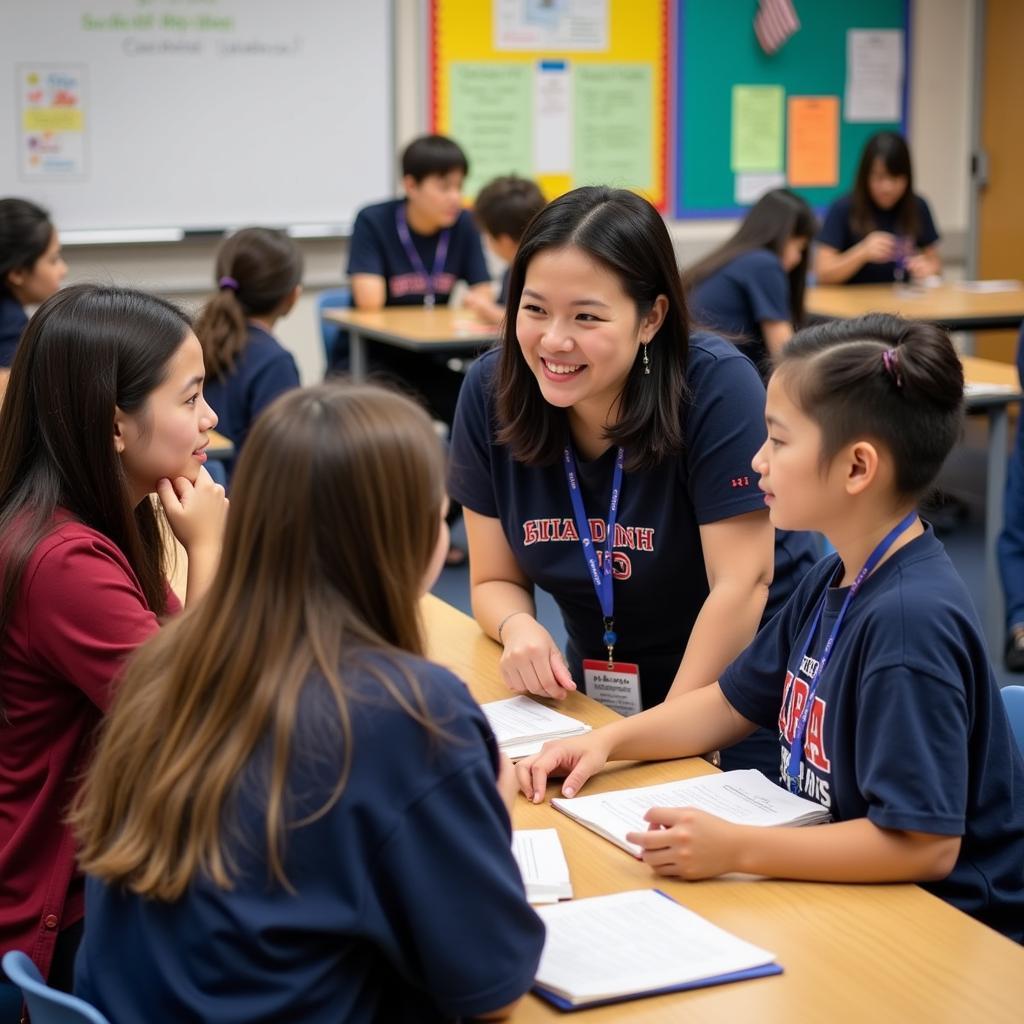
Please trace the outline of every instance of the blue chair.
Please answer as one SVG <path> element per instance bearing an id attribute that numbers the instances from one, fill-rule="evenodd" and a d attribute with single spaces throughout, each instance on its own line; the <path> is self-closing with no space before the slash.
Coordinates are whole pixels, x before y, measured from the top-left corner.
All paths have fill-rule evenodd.
<path id="1" fill-rule="evenodd" d="M 1002 688 L 1001 692 L 1006 708 L 1012 731 L 1023 755 L 1024 753 L 1024 686 L 1018 685 L 1010 685 Z"/>
<path id="2" fill-rule="evenodd" d="M 326 372 L 347 367 L 349 358 L 348 349 L 348 334 L 338 324 L 325 320 L 322 315 L 325 309 L 351 307 L 352 303 L 351 291 L 347 286 L 342 288 L 325 290 L 318 295 L 316 301 L 316 312 L 320 323 L 326 361 Z"/>
<path id="3" fill-rule="evenodd" d="M 106 1017 L 85 1001 L 47 986 L 35 965 L 27 955 L 19 951 L 10 951 L 3 956 L 2 967 L 8 979 L 20 989 L 30 1012 L 32 1024 L 110 1024 Z"/>

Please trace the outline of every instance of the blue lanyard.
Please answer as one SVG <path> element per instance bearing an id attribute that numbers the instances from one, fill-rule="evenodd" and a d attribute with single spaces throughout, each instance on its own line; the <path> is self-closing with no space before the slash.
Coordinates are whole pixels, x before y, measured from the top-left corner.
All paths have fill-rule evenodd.
<path id="1" fill-rule="evenodd" d="M 809 685 L 809 691 L 796 726 L 791 746 L 790 758 L 787 770 L 787 788 L 794 793 L 799 793 L 800 768 L 802 764 L 806 731 L 812 706 L 825 668 L 829 661 L 846 614 L 855 596 L 864 581 L 877 566 L 899 536 L 909 528 L 918 517 L 915 509 L 906 515 L 882 540 L 872 552 L 850 587 L 827 639 L 817 668 Z M 811 623 L 794 672 L 794 683 L 797 678 L 816 634 L 828 599 L 827 586 Z M 790 692 L 790 703 L 795 699 L 795 685 Z"/>
<path id="2" fill-rule="evenodd" d="M 435 305 L 435 296 L 436 280 L 444 269 L 451 233 L 449 229 L 443 230 L 439 236 L 435 252 L 434 265 L 431 274 L 428 276 L 420 255 L 413 243 L 408 225 L 404 204 L 399 204 L 396 210 L 396 229 L 406 254 L 415 271 L 426 279 L 426 292 L 423 304 L 429 308 Z"/>
<path id="3" fill-rule="evenodd" d="M 577 530 L 590 576 L 596 592 L 602 613 L 604 626 L 603 642 L 607 648 L 609 668 L 613 666 L 613 652 L 617 637 L 614 628 L 613 560 L 612 550 L 624 469 L 624 450 L 621 446 L 617 449 L 609 510 L 606 525 L 606 534 L 602 561 L 599 565 L 588 518 L 586 514 L 579 485 L 577 466 L 571 443 L 565 445 L 563 459 Z"/>

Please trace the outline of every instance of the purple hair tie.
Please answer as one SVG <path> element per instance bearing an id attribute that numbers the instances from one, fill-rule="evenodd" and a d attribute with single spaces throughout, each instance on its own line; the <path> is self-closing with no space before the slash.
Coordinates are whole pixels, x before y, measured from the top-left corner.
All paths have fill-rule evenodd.
<path id="1" fill-rule="evenodd" d="M 239 291 L 239 284 L 235 278 L 228 276 L 222 276 L 219 280 L 218 284 L 220 289 L 229 289 L 235 292 Z"/>
<path id="2" fill-rule="evenodd" d="M 887 372 L 892 378 L 898 388 L 902 389 L 903 385 L 903 380 L 899 368 L 898 353 L 895 348 L 886 349 L 882 354 L 882 361 Z"/>

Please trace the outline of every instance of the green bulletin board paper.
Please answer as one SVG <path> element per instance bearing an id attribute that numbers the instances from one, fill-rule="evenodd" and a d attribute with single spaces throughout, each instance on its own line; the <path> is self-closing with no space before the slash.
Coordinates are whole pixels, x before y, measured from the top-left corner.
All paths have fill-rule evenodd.
<path id="1" fill-rule="evenodd" d="M 572 69 L 574 84 L 574 181 L 576 185 L 605 184 L 629 188 L 641 188 L 652 179 L 651 151 L 652 147 L 651 119 L 641 113 L 648 107 L 651 91 L 651 67 L 643 64 L 577 64 Z"/>
<path id="2" fill-rule="evenodd" d="M 527 64 L 512 64 L 453 62 L 450 70 L 451 112 L 451 133 L 473 156 L 465 189 L 471 196 L 495 176 L 514 174 L 531 175 L 533 144 L 533 67 Z"/>
<path id="3" fill-rule="evenodd" d="M 783 119 L 784 91 L 781 86 L 762 86 L 734 85 L 732 92 L 732 120 L 731 169 L 735 172 L 755 172 L 776 171 L 782 169 L 783 151 Z"/>

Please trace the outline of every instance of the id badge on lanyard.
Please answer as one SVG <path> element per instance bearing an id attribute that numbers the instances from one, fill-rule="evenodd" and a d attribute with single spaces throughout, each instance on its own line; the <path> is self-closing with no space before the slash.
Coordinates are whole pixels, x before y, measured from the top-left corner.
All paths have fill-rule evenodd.
<path id="1" fill-rule="evenodd" d="M 597 595 L 603 622 L 602 642 L 607 651 L 607 660 L 583 660 L 584 684 L 588 695 L 623 715 L 632 715 L 642 710 L 638 664 L 614 661 L 614 648 L 618 638 L 614 628 L 613 562 L 612 551 L 624 470 L 624 450 L 621 446 L 617 449 L 603 555 L 599 562 L 579 485 L 577 465 L 571 443 L 565 445 L 563 460 L 575 520 L 589 574 Z"/>
<path id="2" fill-rule="evenodd" d="M 429 275 L 412 240 L 408 225 L 404 205 L 399 205 L 396 209 L 396 229 L 405 252 L 415 272 L 425 279 L 424 305 L 429 309 L 435 305 L 437 280 L 444 270 L 451 233 L 449 229 L 442 230 L 437 243 L 432 271 Z"/>

